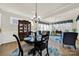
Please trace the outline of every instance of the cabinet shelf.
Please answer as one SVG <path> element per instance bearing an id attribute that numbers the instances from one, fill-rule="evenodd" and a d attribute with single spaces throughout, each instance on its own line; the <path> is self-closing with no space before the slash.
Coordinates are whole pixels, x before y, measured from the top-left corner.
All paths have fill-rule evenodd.
<path id="1" fill-rule="evenodd" d="M 18 20 L 18 35 L 20 39 L 21 40 L 25 39 L 23 38 L 26 37 L 31 34 L 31 22 L 24 20 Z"/>

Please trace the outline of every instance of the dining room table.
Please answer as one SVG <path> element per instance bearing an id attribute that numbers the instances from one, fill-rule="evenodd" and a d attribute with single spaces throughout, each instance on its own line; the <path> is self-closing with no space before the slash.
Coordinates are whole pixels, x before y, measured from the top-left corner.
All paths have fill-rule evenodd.
<path id="1" fill-rule="evenodd" d="M 34 36 L 32 35 L 27 36 L 29 37 L 24 38 L 24 42 L 28 43 L 29 44 L 34 46 L 35 47 L 31 49 L 28 53 L 29 54 L 33 52 L 34 51 L 35 53 L 35 49 L 38 44 L 38 47 L 40 43 L 45 41 L 45 39 L 42 39 L 44 38 L 42 37 L 46 35 L 39 35 Z"/>
<path id="2" fill-rule="evenodd" d="M 42 36 L 40 35 L 35 36 L 31 35 L 29 35 L 29 36 L 24 38 L 24 40 L 26 43 L 33 44 L 37 42 L 41 42 L 41 40 Z"/>

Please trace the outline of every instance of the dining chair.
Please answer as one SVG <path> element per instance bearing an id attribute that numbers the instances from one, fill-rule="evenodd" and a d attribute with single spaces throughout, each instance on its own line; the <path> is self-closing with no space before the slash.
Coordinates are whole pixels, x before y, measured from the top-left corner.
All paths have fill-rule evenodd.
<path id="1" fill-rule="evenodd" d="M 76 50 L 76 42 L 78 34 L 79 33 L 71 32 L 64 32 L 63 37 L 63 46 L 66 45 L 70 45 L 73 46 Z"/>
<path id="2" fill-rule="evenodd" d="M 47 35 L 44 39 L 46 40 L 44 41 L 42 41 L 39 48 L 40 52 L 40 55 L 42 55 L 42 52 L 45 48 L 47 50 L 47 54 L 45 54 L 49 56 L 48 47 L 48 43 L 49 37 Z"/>
<path id="3" fill-rule="evenodd" d="M 45 34 L 47 35 L 42 35 L 41 41 L 40 42 L 36 42 L 35 44 L 35 48 L 36 50 L 39 54 L 40 56 L 44 55 L 42 53 L 45 48 L 47 53 L 46 55 L 49 55 L 48 48 L 48 46 L 49 34 Z"/>
<path id="4" fill-rule="evenodd" d="M 15 37 L 17 41 L 19 50 L 18 56 L 23 56 L 23 50 L 20 43 L 20 39 L 16 36 L 18 35 L 13 34 L 13 37 Z"/>
<path id="5" fill-rule="evenodd" d="M 28 54 L 32 54 L 33 56 L 37 55 L 38 52 L 38 55 L 42 56 L 43 54 L 42 53 L 45 48 L 47 52 L 46 55 L 49 55 L 48 48 L 48 46 L 49 34 L 43 35 L 42 34 L 41 41 L 38 41 L 37 38 L 37 33 L 35 31 L 35 39 L 34 44 L 34 48 L 30 50 Z"/>

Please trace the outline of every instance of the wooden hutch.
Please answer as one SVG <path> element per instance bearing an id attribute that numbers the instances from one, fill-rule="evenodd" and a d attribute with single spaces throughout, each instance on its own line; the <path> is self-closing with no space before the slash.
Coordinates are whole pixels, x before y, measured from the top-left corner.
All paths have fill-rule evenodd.
<path id="1" fill-rule="evenodd" d="M 24 38 L 30 35 L 31 33 L 31 22 L 24 20 L 18 20 L 18 35 L 21 41 L 25 39 Z"/>

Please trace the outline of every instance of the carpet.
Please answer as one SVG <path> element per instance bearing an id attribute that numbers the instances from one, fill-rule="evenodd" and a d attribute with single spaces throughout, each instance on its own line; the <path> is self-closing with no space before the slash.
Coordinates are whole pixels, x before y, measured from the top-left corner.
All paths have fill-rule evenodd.
<path id="1" fill-rule="evenodd" d="M 48 47 L 49 55 L 50 56 L 61 56 L 61 52 L 56 48 L 54 48 L 50 46 Z M 17 47 L 15 50 L 10 53 L 10 56 L 18 56 L 19 50 Z M 31 56 L 33 55 L 28 55 L 28 52 L 24 52 L 24 56 Z M 44 50 L 43 54 L 42 52 L 43 56 L 46 56 L 44 54 L 47 52 Z"/>
<path id="2" fill-rule="evenodd" d="M 58 48 L 54 47 L 54 43 L 52 47 L 51 45 L 48 46 L 49 56 L 61 56 L 62 54 L 62 53 Z M 50 40 L 51 40 L 55 43 L 61 43 L 62 40 L 60 36 L 50 36 Z M 17 48 L 13 50 L 10 54 L 10 56 L 17 56 L 19 51 L 19 49 Z M 23 53 L 25 54 L 23 55 L 28 56 L 28 52 L 27 51 Z M 45 52 L 46 54 L 46 51 L 44 50 L 43 54 L 43 56 Z"/>

